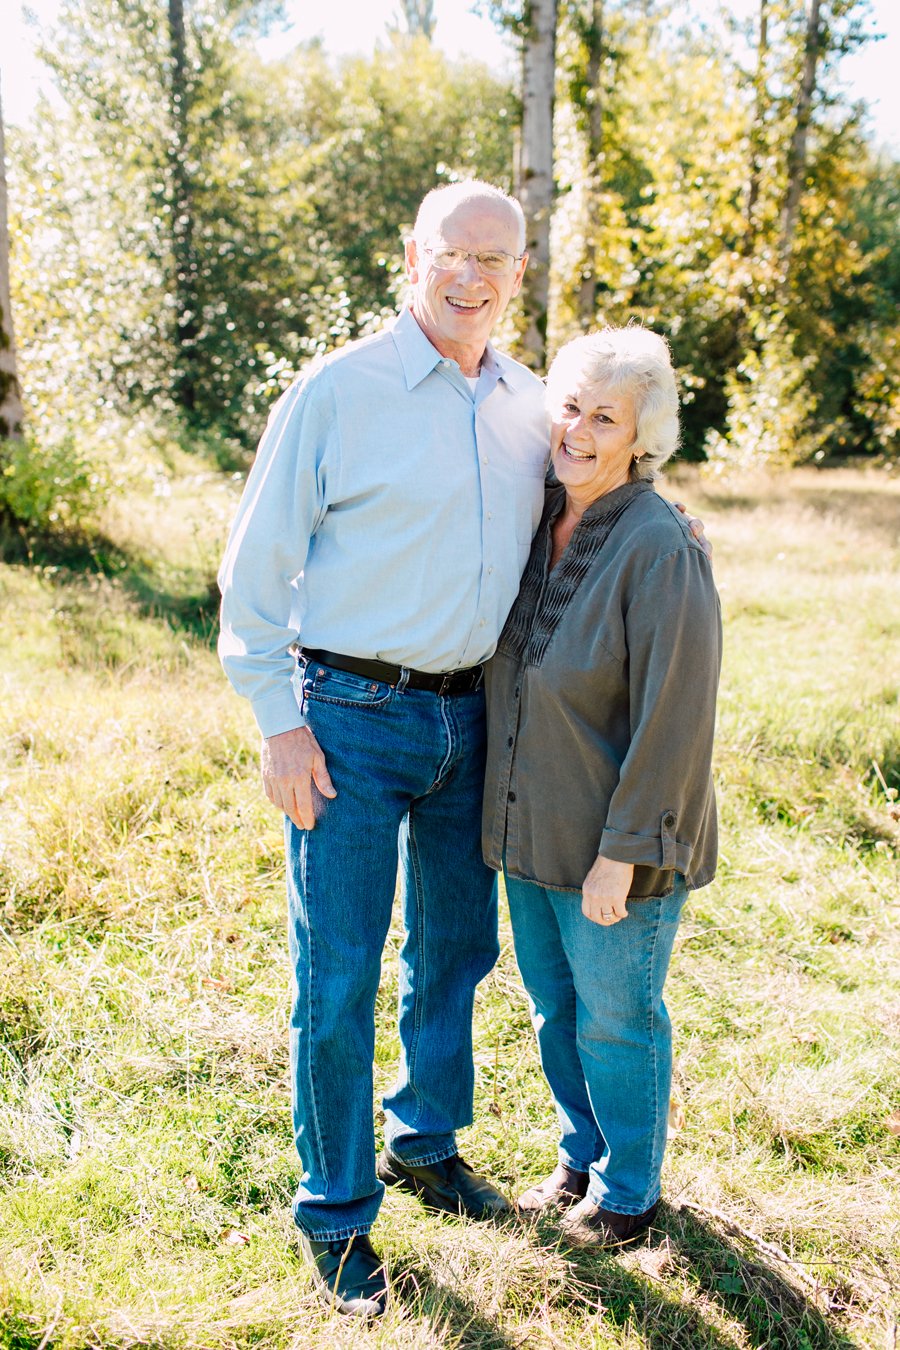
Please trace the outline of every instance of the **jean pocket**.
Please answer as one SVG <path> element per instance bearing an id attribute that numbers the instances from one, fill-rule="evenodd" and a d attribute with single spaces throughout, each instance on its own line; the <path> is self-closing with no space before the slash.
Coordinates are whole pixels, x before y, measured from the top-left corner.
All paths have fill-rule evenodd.
<path id="1" fill-rule="evenodd" d="M 386 708 L 391 701 L 395 691 L 394 686 L 312 662 L 307 667 L 302 683 L 303 702 L 375 710 Z"/>

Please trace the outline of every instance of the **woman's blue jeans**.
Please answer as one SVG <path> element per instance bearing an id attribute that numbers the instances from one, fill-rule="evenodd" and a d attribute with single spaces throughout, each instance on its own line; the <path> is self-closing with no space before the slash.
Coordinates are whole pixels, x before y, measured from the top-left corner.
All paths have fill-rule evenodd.
<path id="1" fill-rule="evenodd" d="M 286 822 L 289 942 L 293 971 L 293 1002 L 290 1029 L 295 1139 L 303 1170 L 294 1205 L 295 1222 L 311 1237 L 325 1241 L 369 1232 L 385 1190 L 375 1175 L 373 1100 L 375 1009 L 383 950 L 390 923 L 399 863 L 404 937 L 399 959 L 399 1075 L 385 1101 L 385 1139 L 393 1154 L 410 1164 L 428 1164 L 454 1155 L 456 1129 L 471 1123 L 473 1095 L 472 1017 L 475 986 L 491 969 L 497 957 L 496 875 L 482 863 L 480 840 L 485 741 L 483 692 L 446 696 L 371 681 L 312 662 L 302 680 L 303 704 L 310 726 L 324 752 L 337 794 L 330 802 L 318 796 L 316 828 L 305 832 Z"/>
<path id="2" fill-rule="evenodd" d="M 670 1020 L 661 997 L 686 892 L 683 878 L 678 875 L 671 896 L 629 901 L 627 918 L 609 927 L 597 925 L 581 914 L 581 896 L 506 877 L 517 962 L 529 997 L 542 1066 L 554 1099 L 561 1132 L 559 1160 L 590 1175 L 588 1195 L 595 1204 L 621 1214 L 641 1214 L 659 1198 L 661 1168 L 666 1141 L 672 1060 Z"/>

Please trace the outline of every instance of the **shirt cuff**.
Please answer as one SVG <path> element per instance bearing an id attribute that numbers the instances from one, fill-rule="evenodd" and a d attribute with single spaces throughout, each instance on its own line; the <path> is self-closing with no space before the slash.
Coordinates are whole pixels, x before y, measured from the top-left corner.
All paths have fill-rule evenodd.
<path id="1" fill-rule="evenodd" d="M 604 829 L 598 849 L 598 854 L 616 861 L 666 870 L 673 869 L 687 875 L 690 870 L 693 848 L 686 843 L 677 840 L 675 833 L 677 822 L 676 812 L 667 810 L 661 814 L 656 832 L 649 834 L 639 834 L 623 832 L 609 826 Z"/>
<path id="2" fill-rule="evenodd" d="M 252 709 L 262 735 L 267 738 L 292 730 L 301 728 L 307 724 L 307 719 L 301 711 L 292 685 L 288 684 L 284 689 L 252 702 Z"/>

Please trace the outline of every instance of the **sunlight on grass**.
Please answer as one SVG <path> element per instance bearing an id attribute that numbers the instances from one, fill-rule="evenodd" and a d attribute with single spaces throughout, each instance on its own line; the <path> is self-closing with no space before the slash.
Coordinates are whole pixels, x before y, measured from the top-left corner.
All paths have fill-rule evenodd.
<path id="1" fill-rule="evenodd" d="M 402 1195 L 388 1196 L 374 1234 L 391 1270 L 395 1296 L 384 1322 L 369 1329 L 330 1316 L 315 1295 L 295 1243 L 288 1205 L 297 1174 L 289 1123 L 280 823 L 258 790 L 255 734 L 248 710 L 228 691 L 211 649 L 210 581 L 237 483 L 178 461 L 106 522 L 118 569 L 89 573 L 62 562 L 0 565 L 4 639 L 0 660 L 0 1239 L 0 1348 L 78 1350 L 86 1346 L 225 1347 L 623 1347 L 803 1350 L 893 1346 L 892 1304 L 900 1283 L 897 1054 L 900 1013 L 897 844 L 900 839 L 900 622 L 897 605 L 899 484 L 884 474 L 843 471 L 707 487 L 692 474 L 665 491 L 688 499 L 712 535 L 727 631 L 716 768 L 723 828 L 720 878 L 689 905 L 668 986 L 676 1033 L 676 1094 L 684 1116 L 671 1141 L 664 1181 L 667 1202 L 649 1244 L 629 1252 L 582 1256 L 561 1249 L 556 1224 L 480 1226 L 436 1218 Z M 553 1165 L 556 1137 L 504 917 L 502 960 L 481 988 L 476 1011 L 476 1123 L 463 1139 L 464 1153 L 514 1194 Z M 377 1090 L 390 1083 L 396 1060 L 396 928 L 390 937 L 378 1005 Z"/>

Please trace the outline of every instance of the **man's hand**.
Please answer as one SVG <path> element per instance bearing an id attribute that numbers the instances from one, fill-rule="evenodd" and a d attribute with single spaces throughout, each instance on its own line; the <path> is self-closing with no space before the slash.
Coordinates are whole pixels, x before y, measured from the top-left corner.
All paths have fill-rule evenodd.
<path id="1" fill-rule="evenodd" d="M 627 916 L 626 899 L 632 882 L 634 869 L 633 864 L 621 863 L 598 855 L 583 884 L 582 913 L 590 920 L 602 926 L 610 926 Z"/>
<path id="2" fill-rule="evenodd" d="M 263 739 L 261 749 L 261 768 L 264 790 L 270 802 L 285 813 L 299 829 L 312 829 L 315 825 L 313 784 L 324 797 L 333 798 L 337 795 L 327 770 L 324 754 L 309 727 L 303 727 Z"/>
<path id="3" fill-rule="evenodd" d="M 713 548 L 711 543 L 707 538 L 704 531 L 704 524 L 700 518 L 690 515 L 684 503 L 674 502 L 675 506 L 685 517 L 692 534 L 697 540 L 707 557 L 712 558 Z"/>

